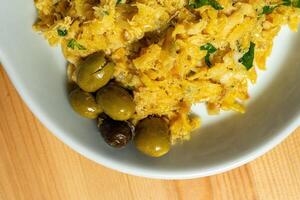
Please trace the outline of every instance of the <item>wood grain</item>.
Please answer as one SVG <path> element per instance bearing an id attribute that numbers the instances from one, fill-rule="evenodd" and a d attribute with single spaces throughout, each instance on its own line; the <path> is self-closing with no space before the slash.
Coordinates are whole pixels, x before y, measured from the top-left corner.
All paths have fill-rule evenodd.
<path id="1" fill-rule="evenodd" d="M 0 66 L 0 200 L 7 200 L 86 200 L 156 200 L 228 200 L 300 200 L 300 128 L 295 131 L 289 138 L 270 152 L 249 164 L 223 174 L 200 179 L 176 181 L 155 180 L 136 177 L 113 171 L 84 158 L 69 148 L 51 134 L 32 114 L 20 98 L 2 68 Z"/>

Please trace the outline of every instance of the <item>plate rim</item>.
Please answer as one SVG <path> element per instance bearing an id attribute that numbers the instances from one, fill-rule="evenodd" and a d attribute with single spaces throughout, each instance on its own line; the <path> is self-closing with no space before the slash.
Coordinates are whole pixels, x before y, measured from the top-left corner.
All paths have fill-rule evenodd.
<path id="1" fill-rule="evenodd" d="M 125 165 L 120 166 L 120 164 L 114 162 L 88 150 L 65 136 L 63 132 L 52 120 L 47 118 L 39 107 L 34 104 L 34 100 L 31 98 L 29 93 L 24 90 L 22 85 L 16 78 L 13 65 L 10 61 L 10 56 L 6 55 L 0 48 L 0 59 L 3 67 L 18 93 L 30 110 L 45 127 L 57 138 L 73 150 L 88 159 L 108 168 L 124 173 L 136 176 L 157 179 L 173 180 L 190 179 L 204 177 L 214 175 L 225 172 L 243 165 L 259 157 L 267 152 L 283 141 L 286 138 L 300 125 L 300 115 L 296 115 L 294 119 L 285 127 L 275 135 L 270 138 L 269 141 L 259 146 L 255 149 L 253 149 L 243 155 L 232 159 L 226 163 L 218 164 L 208 170 L 197 170 L 182 172 L 179 174 L 165 174 L 156 170 L 146 170 L 136 167 L 129 167 Z"/>

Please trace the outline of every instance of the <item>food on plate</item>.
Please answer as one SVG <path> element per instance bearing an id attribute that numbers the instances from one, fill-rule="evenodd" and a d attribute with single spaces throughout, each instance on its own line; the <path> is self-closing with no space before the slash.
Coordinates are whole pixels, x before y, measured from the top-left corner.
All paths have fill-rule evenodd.
<path id="1" fill-rule="evenodd" d="M 105 115 L 100 115 L 98 119 L 98 125 L 100 132 L 106 143 L 113 147 L 120 148 L 121 148 L 127 145 L 130 140 L 131 142 L 131 140 L 133 136 L 133 126 L 129 123 L 131 122 L 123 121 L 119 121 L 113 120 L 107 116 Z"/>
<path id="2" fill-rule="evenodd" d="M 89 56 L 84 60 L 78 64 L 77 81 L 77 85 L 78 83 L 79 87 L 88 92 L 95 92 L 102 87 L 108 83 L 112 77 L 114 72 L 114 67 L 115 65 L 111 62 L 106 63 L 105 55 L 102 53 L 97 53 Z"/>
<path id="3" fill-rule="evenodd" d="M 169 130 L 167 122 L 164 119 L 156 117 L 149 117 L 147 118 L 142 120 L 137 124 L 136 129 L 136 134 L 134 138 L 134 143 L 137 149 L 144 153 L 144 154 L 148 155 L 152 157 L 159 157 L 169 152 L 170 149 Z"/>
<path id="4" fill-rule="evenodd" d="M 75 111 L 82 116 L 87 118 L 94 119 L 102 112 L 102 108 L 96 103 L 95 97 L 91 94 L 82 90 L 78 88 L 71 92 L 69 96 L 71 105 L 74 110 Z"/>
<path id="5" fill-rule="evenodd" d="M 135 111 L 135 106 L 133 98 L 125 89 L 121 87 L 116 85 L 111 84 L 102 88 L 97 92 L 96 99 L 97 102 L 107 115 L 111 117 L 112 119 L 121 121 L 130 119 L 133 115 Z"/>
<path id="6" fill-rule="evenodd" d="M 34 26 L 35 30 L 42 33 L 51 45 L 61 45 L 63 53 L 68 63 L 67 73 L 69 82 L 76 86 L 70 94 L 70 102 L 75 111 L 87 118 L 99 118 L 105 116 L 99 129 L 106 142 L 112 146 L 118 147 L 123 146 L 133 139 L 136 147 L 145 154 L 156 157 L 161 156 L 169 151 L 171 145 L 181 141 L 190 139 L 191 132 L 200 126 L 200 117 L 191 114 L 191 106 L 198 103 L 204 103 L 209 114 L 217 114 L 221 111 L 235 111 L 245 113 L 244 102 L 249 99 L 248 84 L 254 84 L 257 78 L 256 69 L 266 69 L 266 61 L 272 50 L 273 40 L 283 25 L 287 25 L 295 32 L 300 21 L 300 0 L 138 0 L 34 0 L 38 13 L 38 19 Z M 137 127 L 132 129 L 131 125 Z"/>

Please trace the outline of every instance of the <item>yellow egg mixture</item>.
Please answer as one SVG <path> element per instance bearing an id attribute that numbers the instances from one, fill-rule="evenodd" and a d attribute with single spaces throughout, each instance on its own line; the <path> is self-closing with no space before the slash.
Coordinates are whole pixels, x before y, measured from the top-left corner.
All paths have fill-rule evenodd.
<path id="1" fill-rule="evenodd" d="M 266 61 L 271 52 L 274 38 L 282 26 L 288 24 L 292 31 L 296 31 L 300 20 L 300 0 L 284 0 L 197 0 L 193 1 L 183 0 L 34 0 L 39 15 L 34 29 L 42 33 L 52 46 L 60 44 L 70 68 L 74 68 L 85 57 L 95 52 L 104 51 L 108 59 L 112 60 L 116 65 L 114 75 L 114 79 L 133 92 L 136 111 L 132 119 L 134 123 L 151 115 L 163 116 L 169 120 L 172 143 L 190 138 L 190 132 L 201 125 L 199 118 L 191 115 L 191 105 L 198 103 L 206 103 L 209 114 L 217 114 L 222 110 L 233 110 L 242 113 L 246 111 L 242 103 L 249 98 L 248 91 L 248 80 L 255 84 L 256 78 L 256 66 L 261 69 L 265 69 Z"/>

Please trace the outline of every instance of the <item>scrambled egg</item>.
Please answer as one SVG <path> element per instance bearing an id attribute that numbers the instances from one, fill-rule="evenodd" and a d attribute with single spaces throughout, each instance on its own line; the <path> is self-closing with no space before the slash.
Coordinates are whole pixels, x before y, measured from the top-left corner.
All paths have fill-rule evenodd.
<path id="1" fill-rule="evenodd" d="M 169 120 L 172 142 L 185 139 L 189 139 L 191 131 L 200 126 L 200 119 L 190 114 L 191 105 L 197 103 L 206 103 L 209 114 L 218 114 L 220 110 L 233 110 L 242 113 L 246 111 L 242 103 L 249 98 L 248 91 L 248 80 L 255 84 L 256 78 L 256 66 L 261 69 L 266 69 L 266 59 L 270 55 L 274 38 L 284 24 L 288 24 L 292 31 L 296 31 L 300 20 L 300 0 L 284 0 L 193 0 L 189 1 L 185 0 L 34 0 L 38 11 L 38 20 L 34 26 L 35 30 L 41 32 L 51 45 L 61 45 L 64 54 L 69 63 L 74 67 L 83 58 L 95 52 L 102 51 L 116 64 L 114 78 L 125 87 L 133 90 L 136 112 L 133 118 L 134 123 L 150 115 L 164 116 Z"/>

